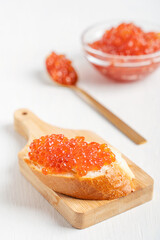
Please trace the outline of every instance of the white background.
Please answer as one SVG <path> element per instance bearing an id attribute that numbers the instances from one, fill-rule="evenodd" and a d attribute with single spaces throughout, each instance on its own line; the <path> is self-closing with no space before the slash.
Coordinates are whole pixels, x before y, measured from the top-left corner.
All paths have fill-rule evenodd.
<path id="1" fill-rule="evenodd" d="M 1 157 L 0 162 L 0 239 L 6 240 L 11 239 L 32 239 L 36 240 L 65 239 L 70 240 L 75 239 L 128 240 L 143 239 L 147 240 L 151 239 L 156 240 L 160 239 L 160 107 L 160 70 L 144 80 L 130 84 L 116 84 L 107 80 L 93 69 L 83 56 L 81 48 L 80 37 L 83 30 L 91 24 L 109 19 L 120 18 L 128 18 L 143 19 L 160 24 L 160 0 L 154 0 L 109 0 L 83 0 L 79 1 L 73 0 L 43 0 L 14 1 L 0 0 L 0 150 Z M 32 110 L 44 120 L 55 125 L 68 128 L 79 128 L 93 130 L 120 150 L 152 176 L 155 180 L 154 199 L 150 202 L 84 230 L 78 230 L 71 227 L 57 212 L 24 178 L 19 172 L 17 160 L 17 154 L 24 145 L 26 141 L 13 130 L 13 112 L 18 108 L 26 107 Z M 79 74 L 79 85 L 85 89 L 139 132 L 148 139 L 148 143 L 140 146 L 134 144 L 68 89 L 58 88 L 49 80 L 45 73 L 44 61 L 47 54 L 54 50 L 60 53 L 65 53 L 72 59 Z"/>

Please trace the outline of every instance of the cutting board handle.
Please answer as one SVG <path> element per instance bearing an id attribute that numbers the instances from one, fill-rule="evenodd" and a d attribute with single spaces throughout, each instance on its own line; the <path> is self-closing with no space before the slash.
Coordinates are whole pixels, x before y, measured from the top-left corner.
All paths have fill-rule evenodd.
<path id="1" fill-rule="evenodd" d="M 41 120 L 34 114 L 30 111 L 30 110 L 22 108 L 24 109 L 19 109 L 15 111 L 14 116 L 14 124 L 16 131 L 26 138 L 28 140 L 31 138 L 36 138 L 43 134 L 43 128 L 44 128 L 46 123 Z"/>

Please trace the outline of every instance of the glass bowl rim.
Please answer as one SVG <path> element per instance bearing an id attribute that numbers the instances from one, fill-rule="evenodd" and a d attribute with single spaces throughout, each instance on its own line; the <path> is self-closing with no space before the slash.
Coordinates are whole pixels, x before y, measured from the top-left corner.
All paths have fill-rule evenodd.
<path id="1" fill-rule="evenodd" d="M 151 22 L 133 19 L 129 20 L 119 19 L 111 19 L 106 21 L 105 21 L 94 24 L 91 25 L 84 30 L 81 35 L 81 42 L 84 49 L 84 50 L 88 52 L 96 55 L 101 57 L 108 58 L 117 59 L 129 60 L 144 60 L 154 58 L 160 56 L 160 50 L 150 54 L 140 55 L 132 55 L 132 56 L 109 54 L 110 53 L 105 53 L 100 50 L 93 49 L 93 48 L 88 45 L 88 43 L 86 43 L 84 39 L 86 34 L 92 29 L 106 23 L 106 24 L 112 21 L 129 22 L 136 21 L 140 21 L 144 23 L 148 23 L 155 26 L 159 27 L 160 30 L 160 25 Z"/>

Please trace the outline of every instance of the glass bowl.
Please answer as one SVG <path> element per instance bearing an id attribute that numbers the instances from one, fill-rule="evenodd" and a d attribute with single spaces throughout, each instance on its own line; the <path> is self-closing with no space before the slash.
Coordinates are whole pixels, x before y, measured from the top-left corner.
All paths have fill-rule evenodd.
<path id="1" fill-rule="evenodd" d="M 99 72 L 108 77 L 117 81 L 127 82 L 139 80 L 152 73 L 159 67 L 160 63 L 160 50 L 152 54 L 141 55 L 135 56 L 124 56 L 108 54 L 103 52 L 99 50 L 94 49 L 88 45 L 93 42 L 99 40 L 107 29 L 109 29 L 114 26 L 118 26 L 121 23 L 127 21 L 114 20 L 97 24 L 90 27 L 85 30 L 82 35 L 82 44 L 85 55 L 88 60 Z M 131 20 L 126 22 L 132 22 L 143 29 L 145 31 L 151 31 L 160 32 L 160 26 L 146 22 L 140 22 Z"/>

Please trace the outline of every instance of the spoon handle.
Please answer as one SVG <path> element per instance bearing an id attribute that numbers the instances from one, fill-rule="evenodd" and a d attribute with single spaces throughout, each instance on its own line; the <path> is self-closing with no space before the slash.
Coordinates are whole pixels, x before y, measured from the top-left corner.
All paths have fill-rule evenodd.
<path id="1" fill-rule="evenodd" d="M 129 138 L 134 142 L 137 144 L 142 144 L 148 141 L 144 138 L 129 126 L 118 117 L 114 114 L 108 109 L 101 104 L 84 90 L 76 86 L 71 86 L 71 89 L 75 91 L 80 97 L 93 107 L 99 112 L 108 120 L 122 132 Z"/>

